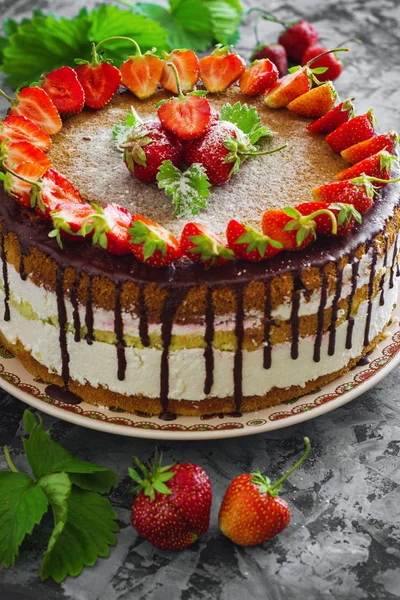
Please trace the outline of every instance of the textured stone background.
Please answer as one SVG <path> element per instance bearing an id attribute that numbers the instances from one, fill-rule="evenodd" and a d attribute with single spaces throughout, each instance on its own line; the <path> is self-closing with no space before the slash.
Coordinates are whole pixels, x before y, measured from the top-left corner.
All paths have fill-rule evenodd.
<path id="1" fill-rule="evenodd" d="M 0 600 L 132 600 L 238 600 L 245 597 L 257 600 L 296 600 L 307 595 L 310 600 L 394 600 L 400 597 L 400 396 L 400 369 L 397 369 L 374 389 L 341 409 L 297 427 L 237 440 L 159 444 L 168 461 L 193 461 L 206 468 L 213 482 L 214 504 L 210 530 L 198 543 L 182 553 L 161 553 L 137 537 L 130 523 L 131 483 L 125 475 L 133 453 L 145 460 L 151 457 L 156 443 L 96 433 L 44 416 L 45 425 L 52 427 L 53 435 L 79 456 L 116 469 L 122 482 L 111 498 L 122 522 L 118 543 L 107 560 L 100 560 L 95 567 L 86 569 L 80 577 L 69 579 L 59 586 L 51 582 L 41 583 L 37 573 L 48 530 L 25 542 L 14 569 L 0 571 Z M 356 96 L 358 112 L 374 106 L 382 129 L 400 129 L 399 55 L 400 51 L 400 0 L 301 0 L 286 2 L 260 0 L 246 4 L 263 6 L 285 19 L 302 16 L 316 25 L 325 44 L 331 46 L 355 36 L 365 42 L 346 57 L 346 69 L 336 84 L 342 97 Z M 309 435 L 313 445 L 311 459 L 286 484 L 284 494 L 292 509 L 292 523 L 279 537 L 261 547 L 246 549 L 236 547 L 219 533 L 216 523 L 219 502 L 229 481 L 239 473 L 260 468 L 276 479 L 292 464 L 302 448 L 302 435 Z M 0 397 L 0 446 L 8 444 L 18 467 L 24 467 L 21 446 L 23 404 L 2 393 Z M 33 8 L 44 8 L 61 15 L 73 15 L 82 4 L 81 0 L 0 0 L 0 18 L 28 16 Z M 254 44 L 250 22 L 243 27 L 240 49 L 247 57 Z M 267 23 L 261 29 L 268 41 L 274 41 L 276 27 Z M 4 458 L 0 455 L 0 468 L 5 468 Z M 85 4 L 90 8 L 96 4 L 91 0 Z"/>

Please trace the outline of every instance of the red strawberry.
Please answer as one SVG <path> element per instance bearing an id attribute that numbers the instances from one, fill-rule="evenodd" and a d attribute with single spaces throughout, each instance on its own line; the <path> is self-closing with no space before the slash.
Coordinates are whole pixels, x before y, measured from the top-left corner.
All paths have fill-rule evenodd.
<path id="1" fill-rule="evenodd" d="M 321 202 L 314 202 L 310 201 L 296 205 L 295 209 L 300 214 L 297 218 L 300 225 L 308 230 L 312 230 L 314 235 L 342 236 L 346 235 L 353 229 L 356 220 L 361 223 L 361 217 L 352 204 Z"/>
<path id="2" fill-rule="evenodd" d="M 158 107 L 158 116 L 163 126 L 183 140 L 190 140 L 198 138 L 204 134 L 210 122 L 211 109 L 210 104 L 206 98 L 198 95 L 198 92 L 184 96 L 182 92 L 178 71 L 173 63 L 167 63 L 165 68 L 170 68 L 174 73 L 178 92 L 178 96 L 164 102 Z"/>
<path id="3" fill-rule="evenodd" d="M 77 60 L 78 64 L 75 69 L 79 81 L 84 91 L 85 97 L 85 105 L 91 108 L 96 109 L 104 107 L 113 97 L 119 89 L 121 82 L 121 73 L 118 68 L 101 59 L 97 51 L 103 42 L 101 42 L 96 46 L 93 42 L 92 47 L 92 57 L 91 62 L 79 59 Z"/>
<path id="4" fill-rule="evenodd" d="M 170 132 L 164 128 L 160 122 L 154 120 L 138 125 L 122 146 L 125 150 L 124 156 L 125 162 L 128 168 L 140 181 L 147 182 L 155 182 L 159 167 L 166 160 L 171 160 L 175 167 L 179 167 L 182 161 L 183 155 L 183 148 L 181 142 Z"/>
<path id="5" fill-rule="evenodd" d="M 226 491 L 219 511 L 219 526 L 223 534 L 237 544 L 243 546 L 251 546 L 263 543 L 279 534 L 290 523 L 290 509 L 286 502 L 278 496 L 282 484 L 289 475 L 300 466 L 307 457 L 310 451 L 310 443 L 308 438 L 304 438 L 306 449 L 301 459 L 282 477 L 273 485 L 268 477 L 262 475 L 259 471 L 251 474 L 244 474 L 237 477 L 231 482 Z"/>
<path id="6" fill-rule="evenodd" d="M 37 125 L 32 121 L 23 116 L 17 115 L 14 116 L 10 115 L 5 118 L 2 124 L 0 124 L 0 142 L 6 139 L 11 143 L 23 141 L 29 142 L 41 150 L 45 152 L 49 150 L 51 145 L 51 138 Z"/>
<path id="7" fill-rule="evenodd" d="M 160 225 L 138 214 L 132 216 L 131 228 L 128 230 L 131 235 L 131 251 L 140 262 L 144 262 L 150 266 L 158 268 L 167 266 L 179 259 L 182 255 L 179 242 L 174 235 Z"/>
<path id="8" fill-rule="evenodd" d="M 288 64 L 287 63 L 287 58 L 286 49 L 282 45 L 278 44 L 259 44 L 255 49 L 251 57 L 252 61 L 263 59 L 265 58 L 270 60 L 276 66 L 281 77 L 287 73 Z"/>
<path id="9" fill-rule="evenodd" d="M 136 42 L 132 40 L 136 49 L 136 54 L 131 56 L 121 65 L 120 69 L 122 77 L 122 84 L 132 92 L 140 99 L 145 99 L 153 95 L 156 91 L 161 79 L 164 65 L 163 61 L 154 54 L 152 50 L 142 55 L 140 48 Z"/>
<path id="10" fill-rule="evenodd" d="M 57 134 L 62 129 L 62 122 L 59 114 L 54 104 L 44 90 L 39 87 L 25 87 L 17 93 L 15 101 L 0 90 L 0 94 L 4 96 L 11 104 L 12 108 L 8 113 L 12 116 L 23 116 L 38 125 L 43 131 L 49 135 Z"/>
<path id="11" fill-rule="evenodd" d="M 302 61 L 306 49 L 318 43 L 318 33 L 312 24 L 304 20 L 300 20 L 287 26 L 284 32 L 279 35 L 278 42 L 286 49 L 288 57 L 296 61 Z"/>
<path id="12" fill-rule="evenodd" d="M 334 52 L 325 55 L 317 60 L 313 63 L 315 68 L 326 68 L 326 71 L 316 75 L 317 79 L 321 82 L 332 81 L 338 78 L 342 71 L 342 63 Z M 302 66 L 312 59 L 326 52 L 329 49 L 318 44 L 315 44 L 307 47 L 303 55 L 302 62 Z"/>
<path id="13" fill-rule="evenodd" d="M 389 132 L 382 134 L 376 136 L 358 143 L 342 151 L 341 154 L 344 159 L 351 164 L 355 164 L 385 149 L 389 154 L 393 154 L 398 143 L 398 134 L 394 131 L 389 131 Z"/>
<path id="14" fill-rule="evenodd" d="M 223 46 L 219 43 L 212 54 L 200 59 L 200 75 L 204 85 L 207 90 L 214 93 L 226 91 L 225 90 L 239 79 L 245 71 L 246 67 L 245 60 L 236 53 L 231 53 L 231 46 Z"/>
<path id="15" fill-rule="evenodd" d="M 348 99 L 335 107 L 326 114 L 317 120 L 307 126 L 307 130 L 317 133 L 323 133 L 327 134 L 332 132 L 345 123 L 354 117 L 354 107 L 352 101 L 354 99 Z"/>
<path id="16" fill-rule="evenodd" d="M 182 253 L 194 262 L 199 262 L 208 267 L 214 267 L 223 265 L 234 259 L 235 255 L 232 249 L 228 248 L 222 240 L 205 226 L 199 223 L 189 222 L 185 226 L 182 232 L 180 243 Z"/>
<path id="17" fill-rule="evenodd" d="M 282 244 L 260 233 L 248 225 L 244 225 L 236 220 L 231 220 L 228 224 L 226 233 L 228 245 L 233 251 L 236 257 L 253 262 L 257 262 L 265 260 L 272 257 L 281 251 Z"/>
<path id="18" fill-rule="evenodd" d="M 8 144 L 7 142 L 3 142 L 0 148 L 0 162 L 10 169 L 15 170 L 17 166 L 25 162 L 35 163 L 41 165 L 46 170 L 51 167 L 51 162 L 44 152 L 29 142 L 25 141 L 21 141 Z"/>
<path id="19" fill-rule="evenodd" d="M 76 72 L 70 66 L 65 66 L 44 75 L 40 83 L 40 87 L 44 89 L 53 102 L 59 113 L 63 115 L 68 114 L 75 114 L 82 111 L 85 101 L 85 96 L 83 88 L 78 79 Z"/>
<path id="20" fill-rule="evenodd" d="M 313 228 L 302 227 L 299 223 L 297 219 L 287 213 L 286 210 L 293 210 L 291 206 L 284 209 L 272 209 L 265 212 L 262 217 L 262 227 L 263 233 L 281 244 L 283 250 L 294 251 L 300 250 L 311 244 L 314 238 L 314 232 Z"/>
<path id="21" fill-rule="evenodd" d="M 199 78 L 200 72 L 200 67 L 199 60 L 195 53 L 191 50 L 174 50 L 169 54 L 163 51 L 164 62 L 163 71 L 161 77 L 161 86 L 174 93 L 178 93 L 178 89 L 175 75 L 173 71 L 167 64 L 172 62 L 175 66 L 178 72 L 182 91 L 187 92 L 193 90 Z"/>
<path id="22" fill-rule="evenodd" d="M 299 69 L 282 77 L 267 93 L 264 100 L 266 105 L 271 108 L 283 108 L 298 97 L 308 92 L 311 87 L 309 74 L 306 69 Z"/>
<path id="23" fill-rule="evenodd" d="M 212 496 L 211 482 L 206 472 L 199 466 L 191 463 L 172 465 L 162 467 L 162 459 L 156 454 L 154 464 L 145 466 L 136 458 L 134 458 L 136 464 L 139 469 L 139 473 L 131 468 L 128 469 L 130 476 L 137 484 L 134 490 L 137 494 L 134 500 L 132 508 L 132 524 L 141 536 L 157 548 L 164 550 L 179 550 L 187 547 L 196 541 L 199 535 L 207 532 L 209 525 Z"/>
<path id="24" fill-rule="evenodd" d="M 383 181 L 375 181 L 375 187 L 381 188 L 387 185 L 387 181 L 390 180 L 390 175 L 393 163 L 398 161 L 397 157 L 391 155 L 385 151 L 381 151 L 342 171 L 336 175 L 335 179 L 339 181 L 343 180 L 352 179 L 360 176 L 365 175 L 382 180 Z"/>
<path id="25" fill-rule="evenodd" d="M 132 220 L 132 216 L 127 209 L 117 204 L 111 203 L 104 208 L 96 207 L 96 213 L 92 220 L 91 218 L 89 224 L 85 223 L 82 227 L 82 233 L 86 236 L 93 228 L 93 243 L 98 244 L 109 252 L 116 255 L 122 255 L 131 253 L 131 236 L 129 230 Z"/>
<path id="26" fill-rule="evenodd" d="M 338 95 L 332 83 L 328 82 L 320 86 L 311 89 L 311 90 L 300 96 L 288 104 L 287 108 L 295 113 L 306 117 L 313 118 L 320 117 L 328 113 L 333 107 Z"/>
<path id="27" fill-rule="evenodd" d="M 60 247 L 63 247 L 62 239 L 73 242 L 80 242 L 87 236 L 93 235 L 93 229 L 90 225 L 97 214 L 97 208 L 87 203 L 79 204 L 79 203 L 64 201 L 66 202 L 58 202 L 57 206 L 50 212 L 49 217 L 52 221 L 54 228 L 49 234 L 49 237 L 55 238 Z"/>
<path id="28" fill-rule="evenodd" d="M 326 141 L 335 152 L 341 152 L 347 148 L 362 141 L 372 138 L 374 135 L 374 128 L 375 118 L 372 109 L 364 114 L 355 117 L 341 125 L 335 130 L 326 136 Z"/>
<path id="29" fill-rule="evenodd" d="M 277 67 L 268 59 L 261 59 L 253 62 L 240 78 L 239 83 L 242 93 L 252 96 L 258 95 L 265 92 L 273 86 L 277 82 L 279 75 Z"/>
<path id="30" fill-rule="evenodd" d="M 34 163 L 26 162 L 21 164 L 13 171 L 15 175 L 10 174 L 4 178 L 4 188 L 5 192 L 15 196 L 20 204 L 26 207 L 31 207 L 31 197 L 32 189 L 37 181 L 41 178 L 45 171 L 45 167 Z"/>
<path id="31" fill-rule="evenodd" d="M 366 176 L 362 176 L 351 180 L 337 181 L 328 183 L 312 189 L 313 198 L 317 201 L 323 202 L 327 202 L 331 204 L 338 203 L 352 204 L 361 215 L 369 211 L 372 206 L 376 189 L 373 184 L 373 179 Z"/>
<path id="32" fill-rule="evenodd" d="M 37 187 L 36 192 L 31 197 L 31 206 L 36 206 L 36 212 L 45 219 L 49 219 L 51 211 L 57 208 L 61 202 L 71 204 L 86 204 L 77 189 L 64 176 L 54 169 L 49 169 L 44 175 L 41 182 Z"/>

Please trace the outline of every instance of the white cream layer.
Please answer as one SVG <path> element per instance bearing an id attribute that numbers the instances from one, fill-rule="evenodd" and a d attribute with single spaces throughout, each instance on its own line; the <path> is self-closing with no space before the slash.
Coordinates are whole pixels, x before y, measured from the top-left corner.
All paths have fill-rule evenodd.
<path id="1" fill-rule="evenodd" d="M 364 346 L 364 336 L 368 302 L 363 302 L 355 319 L 352 349 L 345 349 L 347 321 L 336 329 L 336 346 L 334 356 L 328 356 L 328 335 L 323 336 L 321 347 L 321 360 L 317 363 L 313 361 L 314 336 L 299 339 L 299 359 L 291 360 L 289 343 L 274 346 L 272 353 L 272 367 L 267 370 L 263 368 L 263 349 L 243 353 L 243 396 L 262 396 L 274 387 L 285 388 L 292 386 L 303 386 L 309 381 L 341 369 L 352 359 L 360 355 Z M 72 334 L 68 334 L 67 339 L 70 362 L 70 377 L 82 384 L 89 383 L 95 387 L 102 386 L 116 392 L 129 395 L 138 394 L 154 398 L 160 396 L 160 372 L 161 350 L 148 348 L 142 349 L 126 348 L 127 369 L 124 381 L 117 380 L 117 355 L 115 346 L 100 342 L 89 345 L 84 341 L 75 342 Z M 51 371 L 61 374 L 61 358 L 58 327 L 39 321 L 29 321 L 20 315 L 18 310 L 11 306 L 11 318 L 9 322 L 0 321 L 0 328 L 7 340 L 14 343 L 18 338 L 23 345 L 37 360 Z M 200 349 L 185 349 L 170 353 L 169 361 L 170 375 L 169 398 L 179 400 L 200 401 L 206 398 L 204 393 L 205 371 L 204 351 Z M 233 372 L 234 352 L 215 351 L 214 384 L 209 397 L 223 397 L 232 396 L 234 391 Z M 387 279 L 385 286 L 385 305 L 379 306 L 379 295 L 373 300 L 370 331 L 370 340 L 380 333 L 390 319 L 392 310 L 398 296 L 398 280 L 394 278 L 394 286 L 391 290 Z M 4 293 L 0 292 L 0 301 L 4 303 Z"/>

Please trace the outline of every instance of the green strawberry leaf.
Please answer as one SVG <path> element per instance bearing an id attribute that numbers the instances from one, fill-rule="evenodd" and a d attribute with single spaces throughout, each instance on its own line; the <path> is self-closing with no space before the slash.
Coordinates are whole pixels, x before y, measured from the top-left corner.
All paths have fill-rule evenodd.
<path id="1" fill-rule="evenodd" d="M 131 113 L 128 113 L 125 120 L 121 123 L 114 126 L 112 132 L 114 142 L 118 149 L 122 151 L 124 150 L 119 147 L 128 140 L 127 139 L 132 132 L 139 124 L 143 122 L 133 106 L 131 108 Z"/>
<path id="2" fill-rule="evenodd" d="M 39 524 L 47 509 L 48 504 L 46 496 L 43 492 L 28 475 L 22 473 L 9 471 L 0 471 L 0 562 L 7 568 L 13 565 L 20 545 L 27 534 L 31 534 L 35 525 Z"/>
<path id="3" fill-rule="evenodd" d="M 229 103 L 222 106 L 220 113 L 220 118 L 221 120 L 230 122 L 237 126 L 241 131 L 249 136 L 251 144 L 256 144 L 262 137 L 270 137 L 274 134 L 268 127 L 261 124 L 261 120 L 255 107 L 249 108 L 247 104 L 242 104 L 238 102 L 233 105 L 229 104 Z"/>
<path id="4" fill-rule="evenodd" d="M 82 489 L 95 492 L 102 494 L 108 494 L 111 490 L 117 486 L 118 480 L 117 474 L 111 470 L 106 469 L 101 471 L 96 471 L 92 473 L 74 472 L 68 471 L 71 482 L 76 486 Z"/>
<path id="5" fill-rule="evenodd" d="M 73 487 L 68 501 L 68 511 L 65 524 L 51 547 L 48 547 L 40 572 L 42 580 L 52 577 L 56 582 L 61 582 L 67 575 L 76 576 L 81 573 L 84 566 L 92 566 L 96 562 L 98 557 L 107 557 L 109 553 L 109 547 L 116 545 L 116 538 L 115 533 L 119 531 L 116 514 L 112 509 L 108 500 L 95 493 Z"/>
<path id="6" fill-rule="evenodd" d="M 216 41 L 225 45 L 230 44 L 234 44 L 240 39 L 239 31 L 239 27 L 241 23 L 242 15 L 242 8 L 240 2 L 237 0 L 203 0 L 210 13 L 213 33 Z"/>
<path id="7" fill-rule="evenodd" d="M 163 162 L 159 168 L 157 176 L 158 187 L 165 190 L 166 195 L 171 196 L 175 207 L 174 212 L 174 216 L 185 217 L 198 214 L 200 210 L 207 209 L 207 199 L 211 193 L 209 191 L 210 183 L 204 168 L 201 164 L 196 163 L 192 165 L 183 173 L 168 160 Z"/>

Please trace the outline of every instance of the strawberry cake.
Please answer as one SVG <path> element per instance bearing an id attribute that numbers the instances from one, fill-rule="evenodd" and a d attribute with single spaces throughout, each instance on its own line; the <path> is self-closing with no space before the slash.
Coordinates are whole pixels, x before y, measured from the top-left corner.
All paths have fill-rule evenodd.
<path id="1" fill-rule="evenodd" d="M 226 47 L 199 61 L 192 51 L 174 51 L 162 59 L 151 53 L 142 54 L 134 43 L 134 52 L 119 69 L 103 60 L 95 46 L 91 63 L 83 61 L 74 69 L 63 67 L 43 76 L 38 86 L 23 88 L 13 100 L 1 128 L 0 241 L 1 250 L 0 291 L 3 307 L 0 324 L 0 342 L 17 356 L 34 376 L 49 383 L 49 392 L 65 402 L 82 401 L 172 419 L 176 416 L 257 410 L 296 398 L 340 376 L 367 355 L 383 336 L 398 296 L 398 245 L 400 205 L 397 133 L 377 133 L 372 111 L 355 116 L 352 100 L 340 102 L 331 82 L 318 83 L 311 62 L 282 77 L 268 59 L 257 60 L 247 68 L 242 58 Z"/>

